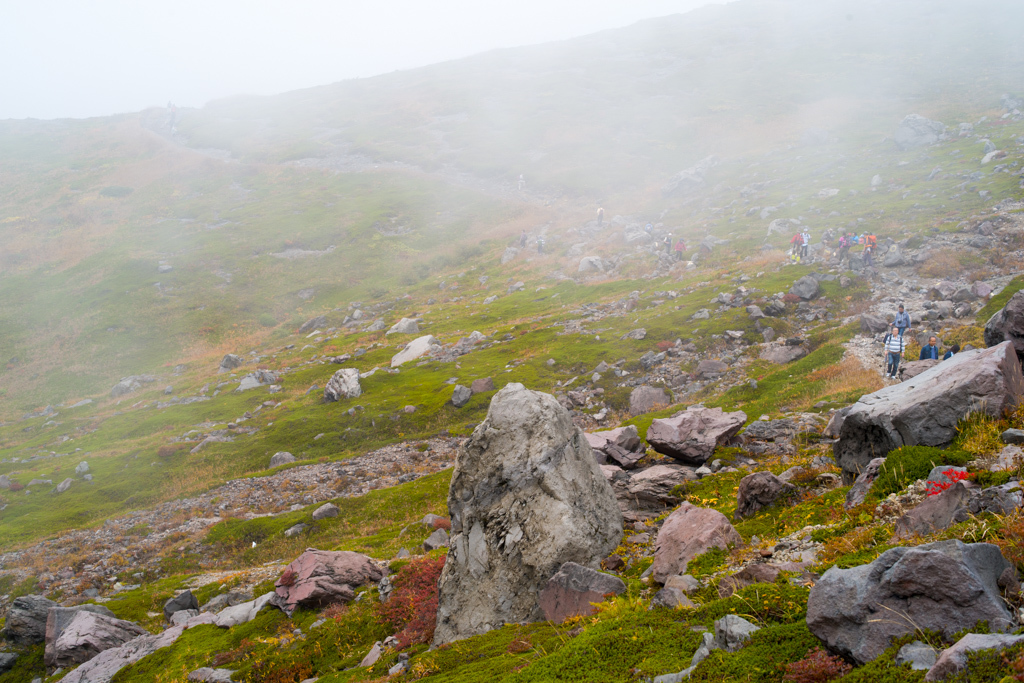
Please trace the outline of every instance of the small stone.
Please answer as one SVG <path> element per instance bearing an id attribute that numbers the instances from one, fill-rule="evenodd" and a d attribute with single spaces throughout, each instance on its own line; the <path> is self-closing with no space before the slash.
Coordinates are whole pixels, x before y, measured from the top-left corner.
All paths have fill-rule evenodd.
<path id="1" fill-rule="evenodd" d="M 327 503 L 315 510 L 312 515 L 312 520 L 317 521 L 324 519 L 338 517 L 340 513 L 339 507 L 331 503 Z"/>

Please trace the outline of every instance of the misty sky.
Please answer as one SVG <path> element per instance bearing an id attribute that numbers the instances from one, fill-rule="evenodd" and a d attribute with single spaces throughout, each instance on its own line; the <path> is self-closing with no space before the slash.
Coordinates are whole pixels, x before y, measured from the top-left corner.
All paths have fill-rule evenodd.
<path id="1" fill-rule="evenodd" d="M 644 18 L 662 16 L 723 0 L 339 0 L 35 0 L 1 0 L 0 5 L 0 118 L 77 118 L 137 110 L 154 105 L 201 106 L 212 99 L 235 94 L 269 94 L 419 66 L 493 49 L 557 40 L 628 25 Z"/>

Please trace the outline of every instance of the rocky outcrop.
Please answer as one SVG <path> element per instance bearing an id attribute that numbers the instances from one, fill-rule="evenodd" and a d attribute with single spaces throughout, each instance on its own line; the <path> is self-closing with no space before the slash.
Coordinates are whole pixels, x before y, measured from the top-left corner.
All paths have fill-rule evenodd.
<path id="1" fill-rule="evenodd" d="M 88 661 L 103 651 L 118 647 L 139 636 L 148 635 L 147 631 L 134 623 L 89 611 L 82 610 L 74 612 L 55 640 L 47 643 L 45 658 L 47 665 L 51 667 L 68 667 Z"/>
<path id="2" fill-rule="evenodd" d="M 664 523 L 657 537 L 652 573 L 653 580 L 663 583 L 669 576 L 686 574 L 687 564 L 695 557 L 712 548 L 728 549 L 730 545 L 742 544 L 742 538 L 724 515 L 716 510 L 698 507 L 684 502 L 681 506 L 671 513 Z"/>
<path id="3" fill-rule="evenodd" d="M 934 144 L 944 137 L 945 125 L 940 122 L 931 120 L 916 114 L 912 114 L 905 117 L 898 126 L 894 136 L 894 142 L 903 150 Z"/>
<path id="4" fill-rule="evenodd" d="M 808 600 L 807 627 L 832 650 L 863 664 L 877 657 L 888 647 L 893 637 L 914 632 L 917 628 L 941 631 L 947 638 L 986 619 L 992 631 L 1006 631 L 1015 622 L 1002 597 L 999 582 L 1004 572 L 1012 566 L 993 544 L 964 544 L 956 539 L 912 547 L 899 547 L 888 550 L 870 564 L 848 569 L 830 568 L 812 588 Z"/>
<path id="5" fill-rule="evenodd" d="M 391 361 L 391 368 L 399 367 L 407 362 L 418 359 L 432 352 L 435 347 L 440 347 L 434 335 L 426 335 L 409 342 L 403 350 L 394 356 Z"/>
<path id="6" fill-rule="evenodd" d="M 640 510 L 658 510 L 681 503 L 680 498 L 672 494 L 673 489 L 683 483 L 698 479 L 693 469 L 676 465 L 655 465 L 638 472 L 629 477 L 626 487 L 625 499 L 631 507 Z"/>
<path id="7" fill-rule="evenodd" d="M 1024 641 L 1024 635 L 1009 635 L 972 633 L 964 636 L 953 645 L 941 652 L 938 658 L 925 676 L 926 682 L 941 681 L 958 673 L 967 667 L 968 657 L 971 653 L 984 650 L 1002 650 Z"/>
<path id="8" fill-rule="evenodd" d="M 521 384 L 511 383 L 502 388 L 492 400 L 486 419 L 478 426 L 458 455 L 448 495 L 452 532 L 449 553 L 439 583 L 439 604 L 434 643 L 439 644 L 482 633 L 510 622 L 535 621 L 543 618 L 537 595 L 567 561 L 594 568 L 618 545 L 622 535 L 622 514 L 581 430 L 575 427 L 568 412 L 550 395 L 528 390 Z"/>
<path id="9" fill-rule="evenodd" d="M 325 400 L 332 402 L 343 399 L 347 399 L 359 397 L 363 392 L 359 381 L 360 377 L 359 369 L 351 368 L 337 370 L 327 383 L 324 390 L 324 396 Z"/>
<path id="10" fill-rule="evenodd" d="M 844 507 L 848 510 L 863 503 L 874 481 L 879 475 L 885 462 L 885 458 L 876 458 L 871 460 L 857 476 L 845 499 Z"/>
<path id="11" fill-rule="evenodd" d="M 327 318 L 323 315 L 319 315 L 308 320 L 299 327 L 298 332 L 300 334 L 307 334 L 319 329 L 326 328 L 328 324 Z"/>
<path id="12" fill-rule="evenodd" d="M 7 615 L 3 631 L 3 635 L 6 640 L 16 645 L 30 645 L 44 642 L 45 638 L 47 618 L 50 608 L 57 607 L 56 603 L 40 595 L 29 595 L 20 597 L 14 599 Z"/>
<path id="13" fill-rule="evenodd" d="M 820 290 L 820 284 L 817 279 L 808 275 L 797 280 L 791 287 L 789 293 L 802 299 L 807 300 L 814 299 L 818 294 Z"/>
<path id="14" fill-rule="evenodd" d="M 393 325 L 386 333 L 386 335 L 397 334 L 417 334 L 420 330 L 417 319 L 403 318 Z"/>
<path id="15" fill-rule="evenodd" d="M 769 343 L 764 346 L 759 358 L 777 364 L 784 364 L 798 360 L 806 356 L 808 352 L 806 348 L 802 345 L 790 345 L 783 343 Z"/>
<path id="16" fill-rule="evenodd" d="M 261 610 L 268 605 L 286 605 L 285 599 L 279 600 L 275 592 L 269 592 L 253 600 L 226 607 L 218 612 L 211 622 L 222 628 L 230 628 L 254 620 Z"/>
<path id="17" fill-rule="evenodd" d="M 958 481 L 948 489 L 935 495 L 930 495 L 917 506 L 898 519 L 895 528 L 895 537 L 899 539 L 908 539 L 917 536 L 924 536 L 945 529 L 954 524 L 966 521 L 970 516 L 970 503 L 973 497 L 979 494 L 980 490 L 975 484 L 965 481 Z"/>
<path id="18" fill-rule="evenodd" d="M 118 647 L 105 650 L 87 662 L 72 671 L 62 679 L 62 683 L 108 683 L 123 668 L 130 665 L 160 649 L 172 645 L 184 631 L 185 626 L 174 626 L 156 635 L 145 635 L 137 637 Z"/>
<path id="19" fill-rule="evenodd" d="M 1012 343 L 1020 360 L 1024 363 L 1024 290 L 1014 293 L 1004 308 L 994 314 L 985 325 L 984 334 L 984 339 L 987 346 L 992 347 L 1005 342 Z"/>
<path id="20" fill-rule="evenodd" d="M 671 396 L 661 387 L 641 386 L 633 389 L 630 395 L 630 412 L 634 415 L 639 415 L 666 407 L 671 404 Z"/>
<path id="21" fill-rule="evenodd" d="M 223 357 L 218 368 L 218 374 L 226 373 L 240 366 L 244 363 L 244 359 L 237 355 L 228 353 Z"/>
<path id="22" fill-rule="evenodd" d="M 670 418 L 653 420 L 645 439 L 658 452 L 676 459 L 687 465 L 700 466 L 710 458 L 717 446 L 726 444 L 740 431 L 747 419 L 746 413 L 739 411 L 727 413 L 720 408 L 706 408 L 697 404 Z"/>
<path id="23" fill-rule="evenodd" d="M 570 617 L 594 614 L 596 610 L 592 603 L 603 602 L 608 594 L 618 595 L 626 591 L 626 586 L 620 578 L 571 562 L 566 562 L 548 582 L 546 587 L 540 592 L 539 605 L 547 620 L 559 623 Z"/>
<path id="24" fill-rule="evenodd" d="M 170 619 L 172 614 L 178 611 L 185 610 L 199 610 L 199 604 L 191 590 L 186 590 L 171 598 L 166 601 L 163 607 L 163 612 L 165 619 Z"/>
<path id="25" fill-rule="evenodd" d="M 282 465 L 289 464 L 297 460 L 294 455 L 288 452 L 281 451 L 274 454 L 271 458 L 269 464 L 269 468 L 274 468 Z"/>
<path id="26" fill-rule="evenodd" d="M 901 364 L 899 371 L 899 376 L 902 381 L 906 381 L 914 378 L 939 364 L 942 360 L 928 359 L 927 360 L 911 361 Z"/>
<path id="27" fill-rule="evenodd" d="M 780 479 L 775 475 L 767 471 L 753 473 L 742 478 L 738 486 L 737 501 L 737 508 L 733 517 L 738 520 L 755 514 L 762 509 L 769 506 L 778 500 L 789 496 L 796 490 L 795 486 Z"/>
<path id="28" fill-rule="evenodd" d="M 631 425 L 611 430 L 584 434 L 599 464 L 616 464 L 625 469 L 632 469 L 636 467 L 637 463 L 645 454 L 646 450 L 635 426 Z"/>
<path id="29" fill-rule="evenodd" d="M 462 385 L 456 385 L 453 389 L 451 401 L 455 408 L 461 408 L 467 405 L 473 394 L 471 389 Z"/>
<path id="30" fill-rule="evenodd" d="M 968 413 L 978 411 L 997 416 L 1013 408 L 1024 399 L 1024 379 L 1019 361 L 1011 343 L 1005 342 L 989 349 L 964 351 L 917 376 L 913 380 L 890 386 L 863 397 L 851 407 L 842 424 L 839 439 L 833 446 L 835 458 L 842 469 L 845 483 L 852 483 L 857 474 L 873 459 L 905 445 L 946 446 L 955 438 L 957 422 Z"/>
<path id="31" fill-rule="evenodd" d="M 299 606 L 308 607 L 321 607 L 335 603 L 348 602 L 355 597 L 355 588 L 368 582 L 378 582 L 385 574 L 368 556 L 349 551 L 325 551 L 309 549 L 287 566 L 275 584 L 276 604 L 290 614 Z"/>
<path id="32" fill-rule="evenodd" d="M 101 605 L 87 604 L 73 607 L 51 607 L 47 616 L 44 655 L 44 661 L 49 668 L 56 668 L 56 643 L 66 628 L 79 611 L 88 611 L 114 619 L 117 617 L 107 608 Z"/>

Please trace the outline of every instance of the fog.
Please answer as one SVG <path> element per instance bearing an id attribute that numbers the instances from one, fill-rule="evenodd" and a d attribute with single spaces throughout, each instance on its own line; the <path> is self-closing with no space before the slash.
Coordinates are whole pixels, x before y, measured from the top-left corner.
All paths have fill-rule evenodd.
<path id="1" fill-rule="evenodd" d="M 627 25 L 642 19 L 682 12 L 727 0 L 527 0 L 502 3 L 473 0 L 382 0 L 373 3 L 333 0 L 178 0 L 172 3 L 149 0 L 44 0 L 28 3 L 6 2 L 0 27 L 0 118 L 80 118 L 132 111 L 173 101 L 177 106 L 200 106 L 212 99 L 238 94 L 270 94 L 411 68 L 493 49 L 563 39 Z"/>

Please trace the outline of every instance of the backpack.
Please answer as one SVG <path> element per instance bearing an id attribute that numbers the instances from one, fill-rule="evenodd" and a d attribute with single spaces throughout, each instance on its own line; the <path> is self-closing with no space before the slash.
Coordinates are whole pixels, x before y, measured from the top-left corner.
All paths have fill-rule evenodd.
<path id="1" fill-rule="evenodd" d="M 874 249 L 876 246 L 876 236 L 872 234 L 865 237 L 865 246 Z"/>

